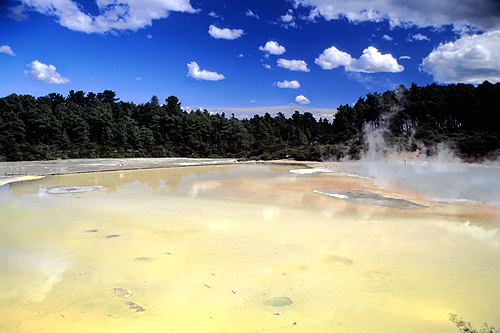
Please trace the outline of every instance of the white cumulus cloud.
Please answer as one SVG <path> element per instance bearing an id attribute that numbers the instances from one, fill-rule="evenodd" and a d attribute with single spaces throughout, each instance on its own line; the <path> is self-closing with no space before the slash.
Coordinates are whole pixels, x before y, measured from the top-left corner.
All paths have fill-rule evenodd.
<path id="1" fill-rule="evenodd" d="M 187 76 L 193 77 L 194 78 L 198 80 L 202 80 L 217 81 L 225 79 L 224 75 L 209 71 L 205 70 L 200 70 L 200 69 L 199 65 L 195 62 L 193 61 L 187 64 L 188 68 L 188 72 Z"/>
<path id="2" fill-rule="evenodd" d="M 289 88 L 296 89 L 300 88 L 300 83 L 296 80 L 289 81 L 285 80 L 282 82 L 279 81 L 275 84 L 280 88 Z"/>
<path id="3" fill-rule="evenodd" d="M 286 48 L 280 45 L 275 41 L 268 41 L 264 46 L 260 46 L 259 49 L 260 50 L 266 52 L 270 53 L 268 54 L 280 55 L 286 52 Z"/>
<path id="4" fill-rule="evenodd" d="M 433 76 L 435 81 L 442 83 L 464 83 L 479 84 L 485 81 L 496 82 L 500 82 L 500 30 L 495 30 L 479 35 L 467 36 L 463 36 L 455 42 L 441 44 L 432 51 L 423 61 L 420 68 L 425 72 Z"/>
<path id="5" fill-rule="evenodd" d="M 296 103 L 301 104 L 307 104 L 311 103 L 309 99 L 303 95 L 298 95 L 297 97 L 296 95 L 295 101 Z"/>
<path id="6" fill-rule="evenodd" d="M 209 30 L 209 34 L 213 37 L 217 39 L 222 39 L 233 40 L 238 38 L 243 35 L 243 30 L 239 29 L 232 29 L 224 28 L 222 29 L 217 27 L 213 25 L 210 25 Z"/>
<path id="7" fill-rule="evenodd" d="M 29 79 L 35 81 L 39 81 L 48 84 L 52 84 L 61 85 L 66 84 L 70 82 L 69 78 L 62 77 L 60 74 L 56 72 L 56 67 L 52 65 L 48 65 L 40 62 L 37 60 L 35 60 L 26 66 L 30 69 L 24 71 L 25 76 Z"/>
<path id="8" fill-rule="evenodd" d="M 397 60 L 390 54 L 381 54 L 374 46 L 370 46 L 364 50 L 360 58 L 354 61 L 349 68 L 353 71 L 364 72 L 368 73 L 381 72 L 400 72 L 404 70 L 404 67 L 398 64 Z"/>
<path id="9" fill-rule="evenodd" d="M 10 46 L 6 45 L 2 45 L 1 47 L 0 45 L 0 53 L 9 54 L 7 55 L 15 56 L 15 54 L 12 50 Z"/>
<path id="10" fill-rule="evenodd" d="M 498 0 L 459 0 L 447 1 L 425 0 L 416 1 L 412 0 L 379 0 L 375 1 L 363 0 L 336 1 L 328 0 L 295 0 L 295 4 L 310 7 L 311 13 L 321 16 L 328 20 L 340 19 L 344 17 L 353 22 L 388 20 L 392 26 L 411 24 L 419 26 L 439 26 L 451 24 L 457 29 L 464 25 L 468 25 L 487 30 L 500 28 Z"/>
<path id="11" fill-rule="evenodd" d="M 350 54 L 339 50 L 333 46 L 324 51 L 319 57 L 315 59 L 315 63 L 322 67 L 324 69 L 331 69 L 342 66 L 348 71 L 369 73 L 382 72 L 400 72 L 404 70 L 404 67 L 398 64 L 397 60 L 390 54 L 382 54 L 375 47 L 370 46 L 364 50 L 362 55 L 358 59 L 354 59 Z"/>
<path id="12" fill-rule="evenodd" d="M 354 60 L 351 55 L 345 52 L 338 50 L 336 47 L 332 46 L 329 48 L 324 50 L 324 51 L 319 57 L 315 59 L 315 63 L 322 67 L 324 69 L 332 69 L 340 66 L 349 67 Z"/>
<path id="13" fill-rule="evenodd" d="M 101 33 L 113 30 L 136 30 L 152 24 L 152 20 L 165 18 L 172 11 L 193 13 L 197 11 L 190 4 L 188 0 L 95 0 L 99 11 L 97 16 L 84 12 L 82 6 L 76 2 L 71 0 L 21 0 L 23 7 L 22 14 L 26 11 L 35 11 L 45 15 L 54 16 L 57 18 L 59 24 L 72 30 L 90 33 Z"/>
<path id="14" fill-rule="evenodd" d="M 300 71 L 309 72 L 310 70 L 307 66 L 306 62 L 302 60 L 293 60 L 279 59 L 277 60 L 278 66 L 294 71 Z"/>

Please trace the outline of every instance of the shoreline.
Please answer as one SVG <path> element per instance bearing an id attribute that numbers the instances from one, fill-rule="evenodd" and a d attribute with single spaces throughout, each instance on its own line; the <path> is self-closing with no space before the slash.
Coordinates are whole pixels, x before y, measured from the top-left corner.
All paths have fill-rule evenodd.
<path id="1" fill-rule="evenodd" d="M 2 178 L 0 180 L 0 187 L 6 185 L 21 182 L 33 180 L 41 179 L 45 177 L 46 176 L 38 175 L 28 175 L 24 176 L 18 176 Z"/>
<path id="2" fill-rule="evenodd" d="M 185 158 L 129 158 L 125 159 L 78 159 L 47 161 L 0 162 L 0 175 L 12 173 L 17 174 L 21 172 L 28 174 L 19 176 L 7 177 L 0 177 L 0 186 L 26 181 L 40 179 L 46 176 L 72 174 L 102 172 L 124 171 L 150 169 L 197 166 L 207 166 L 237 164 L 261 164 L 294 165 L 308 167 L 321 164 L 323 162 L 286 160 L 267 160 L 247 161 L 241 162 L 234 159 Z"/>

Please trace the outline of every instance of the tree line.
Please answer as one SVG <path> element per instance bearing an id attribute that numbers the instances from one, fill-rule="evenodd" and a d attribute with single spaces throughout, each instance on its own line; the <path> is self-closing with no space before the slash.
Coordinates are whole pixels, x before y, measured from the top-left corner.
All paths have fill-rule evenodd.
<path id="1" fill-rule="evenodd" d="M 71 90 L 67 96 L 55 93 L 40 97 L 12 94 L 0 99 L 0 161 L 44 160 L 63 158 L 181 157 L 221 157 L 259 159 L 293 158 L 299 160 L 339 159 L 348 156 L 356 159 L 368 148 L 367 133 L 378 130 L 382 132 L 387 144 L 399 150 L 413 151 L 422 147 L 432 147 L 441 142 L 452 144 L 462 156 L 487 156 L 500 148 L 500 85 L 486 82 L 478 86 L 461 84 L 455 85 L 401 86 L 381 94 L 373 93 L 361 98 L 353 105 L 341 105 L 332 122 L 322 118 L 317 119 L 309 112 L 301 113 L 297 111 L 287 119 L 282 112 L 273 117 L 268 112 L 263 116 L 255 115 L 249 119 L 238 119 L 234 115 L 212 114 L 205 110 L 184 111 L 177 97 L 171 95 L 161 104 L 157 96 L 153 96 L 149 102 L 141 104 L 119 101 L 114 91 L 108 90 L 98 93 Z"/>
<path id="2" fill-rule="evenodd" d="M 491 157 L 496 157 L 500 147 L 500 83 L 492 84 L 486 81 L 477 86 L 466 84 L 439 85 L 433 84 L 422 87 L 413 84 L 408 88 L 402 85 L 393 90 L 387 91 L 382 94 L 374 93 L 358 100 L 353 106 L 345 105 L 340 106 L 333 122 L 334 132 L 334 142 L 352 142 L 350 149 L 352 154 L 358 156 L 366 147 L 367 134 L 376 131 L 382 132 L 386 145 L 394 150 L 406 151 L 425 150 L 431 155 L 438 143 L 445 143 L 459 155 L 465 159 Z"/>

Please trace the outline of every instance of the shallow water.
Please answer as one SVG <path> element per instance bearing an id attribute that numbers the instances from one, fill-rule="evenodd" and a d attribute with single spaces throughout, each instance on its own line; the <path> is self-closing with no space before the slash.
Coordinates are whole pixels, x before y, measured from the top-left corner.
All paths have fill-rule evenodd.
<path id="1" fill-rule="evenodd" d="M 455 313 L 479 326 L 484 322 L 500 327 L 500 215 L 497 205 L 486 202 L 443 203 L 399 188 L 383 187 L 373 180 L 336 173 L 291 173 L 295 166 L 236 165 L 190 167 L 53 176 L 0 188 L 0 310 L 3 315 L 0 324 L 1 332 L 90 332 L 94 331 L 255 332 L 287 330 L 302 332 L 458 332 L 449 319 L 449 313 Z M 428 208 L 406 209 L 349 201 L 322 194 L 314 190 L 347 191 L 359 190 L 423 205 Z M 51 194 L 47 188 L 104 186 L 96 191 Z"/>

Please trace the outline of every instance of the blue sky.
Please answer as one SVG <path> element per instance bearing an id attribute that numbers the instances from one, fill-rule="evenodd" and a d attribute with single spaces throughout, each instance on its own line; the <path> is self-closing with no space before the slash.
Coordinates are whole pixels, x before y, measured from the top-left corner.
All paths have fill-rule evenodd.
<path id="1" fill-rule="evenodd" d="M 247 116 L 265 112 L 290 114 L 293 110 L 308 111 L 330 118 L 339 105 L 352 103 L 372 92 L 382 92 L 400 85 L 440 83 L 480 83 L 486 80 L 495 83 L 500 81 L 500 3 L 496 0 L 442 0 L 383 0 L 375 1 L 353 0 L 255 0 L 251 1 L 159 0 L 7 0 L 0 4 L 0 97 L 13 93 L 43 96 L 56 91 L 66 96 L 70 90 L 98 93 L 107 89 L 115 91 L 119 99 L 139 104 L 150 100 L 154 94 L 162 101 L 171 94 L 177 96 L 185 108 L 202 108 L 217 112 Z"/>

